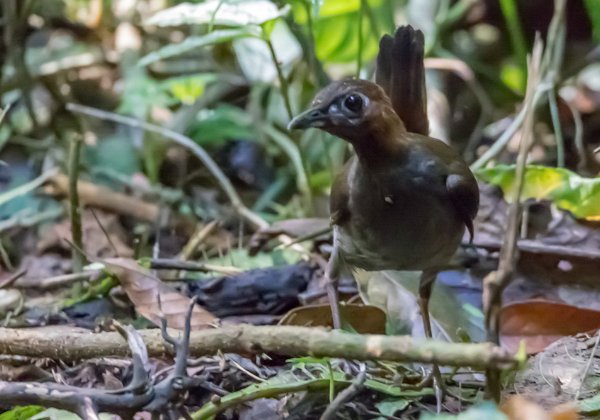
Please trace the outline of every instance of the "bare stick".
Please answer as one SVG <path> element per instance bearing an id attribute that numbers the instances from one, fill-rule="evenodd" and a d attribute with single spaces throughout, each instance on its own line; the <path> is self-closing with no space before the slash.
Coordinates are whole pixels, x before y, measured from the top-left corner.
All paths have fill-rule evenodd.
<path id="1" fill-rule="evenodd" d="M 207 264 L 198 262 L 182 261 L 174 259 L 157 258 L 159 259 L 152 259 L 150 263 L 150 268 L 155 269 L 171 269 L 185 271 L 213 272 L 229 276 L 241 273 L 244 270 L 231 266 L 223 266 L 212 264 Z"/>
<path id="2" fill-rule="evenodd" d="M 510 353 L 490 343 L 464 344 L 415 339 L 407 336 L 361 335 L 316 328 L 288 326 L 261 326 L 239 325 L 207 330 L 192 331 L 190 336 L 189 355 L 195 357 L 225 353 L 268 353 L 291 357 L 311 355 L 318 357 L 334 357 L 361 360 L 383 360 L 409 362 L 436 363 L 440 365 L 509 368 L 514 367 L 519 361 Z M 118 356 L 124 357 L 130 354 L 129 349 L 118 334 L 110 332 L 92 333 L 77 331 L 54 331 L 48 328 L 38 329 L 18 329 L 0 328 L 0 354 L 59 359 L 68 362 L 97 357 Z M 171 352 L 164 344 L 159 329 L 137 331 L 147 346 L 150 357 L 164 356 Z"/>
<path id="3" fill-rule="evenodd" d="M 534 109 L 533 105 L 540 81 L 540 66 L 543 49 L 542 41 L 538 37 L 528 64 L 529 73 L 527 91 L 524 108 L 528 110 L 524 118 L 524 125 L 522 137 L 519 146 L 516 168 L 516 189 L 510 206 L 506 232 L 500 254 L 498 269 L 494 272 L 488 274 L 484 280 L 483 302 L 488 340 L 494 343 L 499 343 L 499 328 L 500 312 L 502 304 L 502 293 L 512 278 L 515 266 L 518 251 L 517 244 L 521 211 L 520 199 L 524 184 L 527 156 L 531 147 L 534 118 Z M 499 402 L 500 394 L 500 371 L 493 369 L 487 369 L 486 396 Z"/>
<path id="4" fill-rule="evenodd" d="M 160 210 L 158 205 L 141 200 L 131 196 L 113 191 L 105 187 L 96 185 L 89 182 L 80 180 L 77 184 L 77 190 L 82 204 L 104 209 L 115 213 L 133 217 L 142 221 L 153 222 L 157 220 Z M 69 194 L 68 179 L 64 174 L 57 174 L 50 179 L 51 185 L 56 188 L 56 192 L 60 194 Z"/>
<path id="5" fill-rule="evenodd" d="M 69 174 L 68 186 L 69 194 L 69 212 L 70 216 L 72 241 L 77 246 L 72 248 L 73 271 L 78 273 L 81 272 L 86 261 L 85 255 L 78 250 L 83 249 L 81 210 L 78 189 L 78 183 L 79 165 L 82 141 L 73 135 L 69 140 L 68 172 Z"/>
<path id="6" fill-rule="evenodd" d="M 115 122 L 133 127 L 140 128 L 147 131 L 156 133 L 175 142 L 191 151 L 197 158 L 201 160 L 217 181 L 227 196 L 236 212 L 255 227 L 263 228 L 269 225 L 261 217 L 254 213 L 245 206 L 228 178 L 205 150 L 190 138 L 172 130 L 136 119 L 105 111 L 94 108 L 72 103 L 67 103 L 66 108 L 67 110 L 101 119 Z"/>

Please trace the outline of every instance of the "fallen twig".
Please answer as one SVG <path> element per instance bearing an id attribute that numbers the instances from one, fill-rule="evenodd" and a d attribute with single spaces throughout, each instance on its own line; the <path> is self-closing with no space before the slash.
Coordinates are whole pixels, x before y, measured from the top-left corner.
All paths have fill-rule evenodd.
<path id="1" fill-rule="evenodd" d="M 261 326 L 239 325 L 207 330 L 192 331 L 190 338 L 190 356 L 195 357 L 225 353 L 257 354 L 268 353 L 291 357 L 307 356 L 345 358 L 359 360 L 383 360 L 407 362 L 436 363 L 440 365 L 507 368 L 515 367 L 520 360 L 508 352 L 490 343 L 471 344 L 439 342 L 431 340 L 417 339 L 407 336 L 361 335 L 316 328 L 289 326 Z M 95 333 L 70 332 L 63 330 L 54 333 L 50 328 L 38 329 L 16 329 L 0 328 L 0 354 L 59 359 L 69 362 L 90 358 L 113 356 L 127 356 L 131 353 L 118 334 L 109 332 Z M 158 330 L 139 330 L 138 334 L 142 337 L 148 349 L 149 356 L 166 356 L 170 352 L 165 346 Z"/>
<path id="2" fill-rule="evenodd" d="M 77 184 L 77 189 L 79 196 L 82 205 L 87 205 L 107 210 L 119 214 L 133 217 L 140 220 L 150 222 L 155 222 L 158 218 L 160 210 L 159 206 L 155 204 L 146 202 L 126 194 L 113 191 L 105 187 L 96 185 L 86 181 L 79 180 Z M 58 194 L 69 194 L 69 181 L 67 176 L 63 174 L 56 174 L 50 178 L 51 185 L 55 187 Z"/>
<path id="3" fill-rule="evenodd" d="M 205 272 L 214 272 L 229 276 L 230 275 L 235 275 L 244 271 L 232 266 L 224 266 L 213 264 L 207 264 L 198 262 L 184 261 L 173 259 L 158 258 L 150 260 L 150 269 L 160 269 Z"/>
<path id="4" fill-rule="evenodd" d="M 126 347 L 133 354 L 132 380 L 126 387 L 114 390 L 82 388 L 54 383 L 21 383 L 0 381 L 0 404 L 9 406 L 34 404 L 68 410 L 77 413 L 84 419 L 98 419 L 98 412 L 109 412 L 130 419 L 137 411 L 146 411 L 156 414 L 167 414 L 169 419 L 188 414 L 180 404 L 188 389 L 200 381 L 186 376 L 192 310 L 196 300 L 192 299 L 186 317 L 183 338 L 178 340 L 170 336 L 166 330 L 166 321 L 163 320 L 160 332 L 163 339 L 175 348 L 175 368 L 163 379 L 155 383 L 150 375 L 148 353 L 142 337 L 130 326 L 124 327 L 115 322 L 115 326 L 120 333 L 112 333 L 122 346 Z M 128 341 L 125 345 L 123 338 Z"/>

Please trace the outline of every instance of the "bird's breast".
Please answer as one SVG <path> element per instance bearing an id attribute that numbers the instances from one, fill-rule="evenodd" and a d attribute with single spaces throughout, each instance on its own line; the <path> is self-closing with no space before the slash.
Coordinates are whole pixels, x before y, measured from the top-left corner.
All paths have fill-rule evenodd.
<path id="1" fill-rule="evenodd" d="M 416 173 L 408 169 L 404 174 L 401 167 L 394 172 L 381 176 L 364 176 L 350 185 L 348 208 L 350 217 L 339 226 L 337 238 L 338 244 L 346 261 L 355 266 L 368 270 L 421 270 L 446 264 L 451 258 L 459 244 L 464 232 L 464 224 L 456 214 L 445 191 L 445 186 L 442 179 L 420 171 Z"/>

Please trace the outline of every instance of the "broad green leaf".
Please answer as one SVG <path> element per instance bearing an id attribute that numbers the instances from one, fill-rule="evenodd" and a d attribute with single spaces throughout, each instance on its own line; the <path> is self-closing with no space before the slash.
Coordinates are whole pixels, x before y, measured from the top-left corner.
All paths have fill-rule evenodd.
<path id="1" fill-rule="evenodd" d="M 600 394 L 599 394 L 592 397 L 578 401 L 579 413 L 583 415 L 597 414 L 600 410 Z"/>
<path id="2" fill-rule="evenodd" d="M 277 69 L 273 61 L 268 45 L 261 39 L 246 37 L 236 39 L 233 43 L 233 45 L 239 65 L 246 78 L 252 82 L 260 82 L 271 83 L 277 79 Z M 291 71 L 294 63 L 298 62 L 302 55 L 302 48 L 284 21 L 278 19 L 270 29 L 270 38 L 277 60 L 279 66 L 286 77 Z"/>
<path id="3" fill-rule="evenodd" d="M 86 145 L 83 152 L 83 157 L 84 165 L 90 167 L 109 168 L 115 172 L 129 176 L 141 170 L 141 163 L 136 148 L 130 139 L 124 135 L 115 135 L 100 139 L 92 146 Z"/>
<path id="4" fill-rule="evenodd" d="M 197 119 L 189 129 L 188 134 L 197 142 L 204 145 L 210 143 L 228 140 L 256 138 L 256 134 L 253 125 L 252 117 L 247 113 L 241 109 L 227 104 L 223 104 L 216 108 L 211 110 L 203 110 L 198 113 Z"/>
<path id="5" fill-rule="evenodd" d="M 146 66 L 157 61 L 183 54 L 197 48 L 229 42 L 235 39 L 250 37 L 256 37 L 260 36 L 260 28 L 253 26 L 248 27 L 216 30 L 204 35 L 196 36 L 190 36 L 180 43 L 174 44 L 170 44 L 156 51 L 150 53 L 145 56 L 139 61 L 138 65 L 142 66 Z"/>
<path id="6" fill-rule="evenodd" d="M 600 178 L 586 178 L 566 169 L 531 165 L 526 168 L 524 187 L 522 194 L 522 199 L 544 199 L 551 200 L 560 208 L 571 212 L 575 217 L 590 220 L 600 220 Z M 500 187 L 503 191 L 506 200 L 510 202 L 514 197 L 516 185 L 515 180 L 515 165 L 500 165 L 493 168 L 479 170 L 476 174 L 478 178 L 486 182 Z"/>
<path id="7" fill-rule="evenodd" d="M 166 88 L 173 96 L 184 104 L 189 105 L 193 104 L 197 99 L 203 95 L 206 85 L 218 79 L 215 74 L 200 74 L 202 75 L 185 76 L 173 78 L 164 81 L 163 83 Z"/>
<path id="8" fill-rule="evenodd" d="M 195 25 L 208 24 L 226 26 L 236 26 L 259 25 L 286 15 L 289 10 L 289 5 L 279 9 L 274 3 L 268 0 L 208 0 L 198 4 L 184 3 L 156 13 L 145 22 L 147 25 L 168 26 Z"/>
<path id="9" fill-rule="evenodd" d="M 170 97 L 161 83 L 149 77 L 142 68 L 137 69 L 141 71 L 129 75 L 125 78 L 124 89 L 121 103 L 118 108 L 118 113 L 129 114 L 144 119 L 152 107 L 167 107 L 175 101 Z"/>
<path id="10" fill-rule="evenodd" d="M 0 414 L 0 420 L 24 420 L 29 419 L 33 416 L 45 410 L 40 406 L 31 405 L 27 406 L 16 407 L 10 410 Z"/>
<path id="11" fill-rule="evenodd" d="M 325 63 L 351 63 L 356 61 L 359 50 L 359 35 L 357 30 L 360 18 L 360 0 L 343 1 L 339 0 L 324 0 L 319 9 L 319 14 L 313 25 L 316 51 L 317 57 Z M 368 2 L 374 20 L 369 19 L 366 14 L 362 16 L 363 38 L 363 47 L 362 54 L 363 62 L 366 62 L 377 55 L 379 38 L 387 27 L 387 21 L 389 13 L 382 0 L 373 0 Z M 306 10 L 302 7 L 294 7 L 295 20 L 302 24 L 307 22 Z M 374 21 L 377 27 L 372 26 Z"/>

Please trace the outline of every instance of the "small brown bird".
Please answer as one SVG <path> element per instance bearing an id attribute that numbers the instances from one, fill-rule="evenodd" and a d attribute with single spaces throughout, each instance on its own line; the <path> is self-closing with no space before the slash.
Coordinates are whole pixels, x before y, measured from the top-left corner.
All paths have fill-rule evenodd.
<path id="1" fill-rule="evenodd" d="M 310 108 L 293 119 L 289 125 L 290 129 L 318 128 L 350 142 L 355 152 L 334 181 L 330 201 L 331 222 L 334 230 L 334 246 L 326 274 L 330 279 L 328 290 L 335 327 L 341 326 L 337 304 L 337 281 L 342 269 L 355 267 L 367 270 L 422 270 L 419 297 L 426 335 L 432 337 L 428 304 L 436 274 L 447 265 L 460 243 L 466 227 L 473 238 L 473 222 L 479 203 L 479 192 L 475 178 L 460 155 L 444 142 L 427 136 L 428 132 L 423 57 L 423 34 L 409 26 L 399 27 L 393 37 L 386 35 L 381 40 L 377 63 L 376 84 L 365 80 L 345 80 L 332 83 L 317 94 Z"/>

